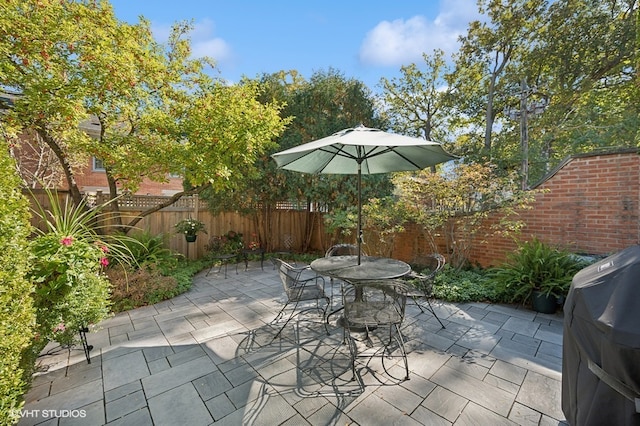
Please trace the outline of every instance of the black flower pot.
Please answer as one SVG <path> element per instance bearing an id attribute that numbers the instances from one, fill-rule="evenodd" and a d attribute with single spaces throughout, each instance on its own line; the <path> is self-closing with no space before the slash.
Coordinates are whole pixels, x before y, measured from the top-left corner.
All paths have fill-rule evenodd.
<path id="1" fill-rule="evenodd" d="M 189 234 L 185 234 L 185 238 L 188 243 L 190 243 L 195 242 L 197 238 L 197 234 L 192 234 L 194 235 Z"/>
<path id="2" fill-rule="evenodd" d="M 558 305 L 558 301 L 556 296 L 551 295 L 547 295 L 538 291 L 534 291 L 532 295 L 532 309 L 537 312 L 549 314 L 552 314 L 556 312 Z"/>

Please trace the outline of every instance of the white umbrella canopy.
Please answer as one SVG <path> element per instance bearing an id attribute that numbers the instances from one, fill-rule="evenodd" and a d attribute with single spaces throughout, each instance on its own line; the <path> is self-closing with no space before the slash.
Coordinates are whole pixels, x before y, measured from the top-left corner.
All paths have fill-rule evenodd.
<path id="1" fill-rule="evenodd" d="M 274 159 L 280 168 L 301 172 L 315 174 L 373 174 L 393 172 L 419 170 L 457 158 L 446 152 L 439 143 L 411 137 L 390 133 L 377 129 L 359 126 L 340 131 L 330 136 L 307 143 L 272 155 Z"/>
<path id="2" fill-rule="evenodd" d="M 362 242 L 361 187 L 361 175 L 419 170 L 457 158 L 445 151 L 439 143 L 386 132 L 381 130 L 360 125 L 356 127 L 342 130 L 331 135 L 272 155 L 279 168 L 311 174 L 354 174 L 358 176 L 358 264 L 360 264 L 360 250 Z"/>

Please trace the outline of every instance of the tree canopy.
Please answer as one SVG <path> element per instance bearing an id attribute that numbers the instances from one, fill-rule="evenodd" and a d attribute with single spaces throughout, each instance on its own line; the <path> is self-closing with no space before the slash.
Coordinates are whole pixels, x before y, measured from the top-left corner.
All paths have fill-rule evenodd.
<path id="1" fill-rule="evenodd" d="M 159 181 L 165 181 L 169 173 L 181 174 L 195 193 L 206 187 L 220 189 L 235 186 L 235 176 L 252 173 L 255 161 L 283 130 L 285 123 L 279 116 L 280 104 L 259 102 L 260 88 L 255 84 L 228 86 L 210 77 L 207 71 L 215 64 L 211 58 L 192 59 L 188 23 L 176 23 L 166 44 L 157 43 L 152 36 L 149 23 L 142 18 L 136 25 L 118 21 L 109 2 L 24 1 L 10 0 L 3 3 L 0 19 L 0 51 L 4 59 L 0 64 L 0 85 L 18 94 L 13 107 L 2 119 L 2 131 L 18 145 L 21 132 L 32 131 L 54 153 L 60 163 L 74 201 L 78 204 L 82 196 L 74 178 L 90 155 L 103 160 L 109 183 L 111 198 L 116 198 L 119 191 L 135 191 L 144 177 Z M 97 119 L 99 126 L 92 136 L 82 128 L 90 117 Z"/>

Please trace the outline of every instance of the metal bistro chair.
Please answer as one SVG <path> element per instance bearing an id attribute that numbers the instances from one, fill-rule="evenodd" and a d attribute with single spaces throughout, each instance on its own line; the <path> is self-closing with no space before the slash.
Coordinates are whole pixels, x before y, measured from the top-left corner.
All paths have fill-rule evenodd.
<path id="1" fill-rule="evenodd" d="M 434 280 L 436 276 L 443 268 L 446 262 L 445 258 L 439 254 L 431 254 L 416 258 L 412 264 L 417 269 L 421 271 L 420 273 L 413 270 L 403 278 L 407 284 L 408 290 L 407 296 L 420 310 L 424 314 L 424 307 L 432 314 L 444 329 L 444 325 L 435 312 L 431 304 L 430 300 L 433 296 L 432 292 Z"/>
<path id="2" fill-rule="evenodd" d="M 407 287 L 405 281 L 400 279 L 391 280 L 369 280 L 352 283 L 355 289 L 344 292 L 344 315 L 341 321 L 345 334 L 345 341 L 348 345 L 351 357 L 353 377 L 357 378 L 355 364 L 357 358 L 378 357 L 382 358 L 382 367 L 389 376 L 393 377 L 384 361 L 393 358 L 401 357 L 404 363 L 405 371 L 404 381 L 409 379 L 408 360 L 401 328 L 404 319 L 407 296 Z M 357 347 L 367 346 L 360 352 Z"/>
<path id="3" fill-rule="evenodd" d="M 287 299 L 284 305 L 277 315 L 271 323 L 274 324 L 284 317 L 288 306 L 291 311 L 285 322 L 274 337 L 274 341 L 280 335 L 282 331 L 293 318 L 295 316 L 308 311 L 317 310 L 322 313 L 322 321 L 328 336 L 329 332 L 325 319 L 326 311 L 330 303 L 330 299 L 326 295 L 324 289 L 325 282 L 323 277 L 316 274 L 312 275 L 303 275 L 304 272 L 310 271 L 310 267 L 294 267 L 280 259 L 272 259 L 272 260 L 279 273 Z M 314 301 L 316 306 L 306 306 L 298 310 L 299 304 Z M 322 299 L 326 302 L 324 307 L 319 306 Z"/>

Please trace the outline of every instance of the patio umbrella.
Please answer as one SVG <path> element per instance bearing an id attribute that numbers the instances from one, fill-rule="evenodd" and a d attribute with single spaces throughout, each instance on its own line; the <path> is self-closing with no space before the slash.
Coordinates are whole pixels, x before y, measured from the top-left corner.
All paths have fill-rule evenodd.
<path id="1" fill-rule="evenodd" d="M 360 250 L 362 242 L 361 185 L 361 175 L 405 171 L 419 170 L 457 158 L 447 152 L 436 142 L 385 132 L 381 130 L 360 125 L 356 127 L 343 130 L 323 138 L 273 154 L 272 157 L 280 168 L 312 174 L 357 174 L 358 197 L 358 264 L 360 264 Z"/>

